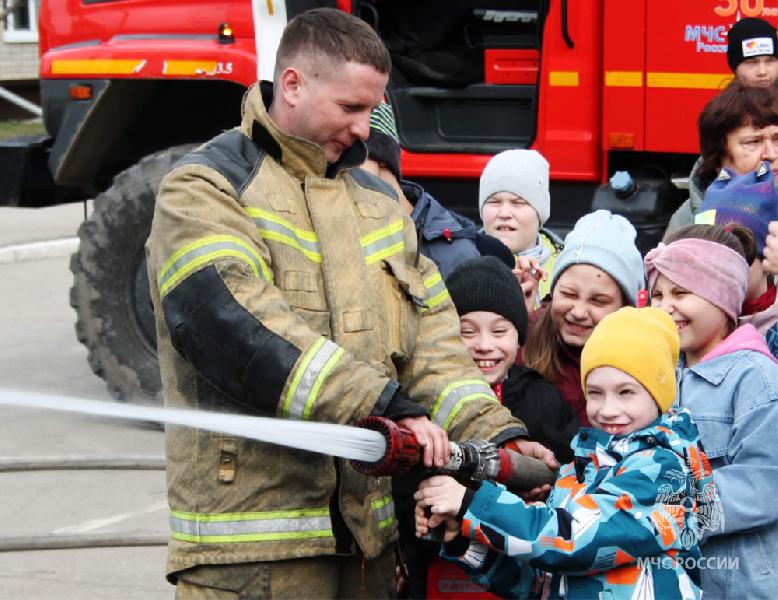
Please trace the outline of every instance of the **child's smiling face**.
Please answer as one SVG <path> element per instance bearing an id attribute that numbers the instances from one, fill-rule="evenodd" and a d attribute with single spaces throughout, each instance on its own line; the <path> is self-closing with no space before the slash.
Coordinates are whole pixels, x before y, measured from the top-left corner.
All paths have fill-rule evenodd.
<path id="1" fill-rule="evenodd" d="M 634 378 L 621 370 L 608 366 L 594 368 L 587 376 L 585 390 L 587 402 L 586 409 L 588 418 L 593 427 L 602 430 L 611 435 L 625 435 L 646 427 L 659 416 L 659 408 L 646 388 Z"/>
<path id="2" fill-rule="evenodd" d="M 617 282 L 600 268 L 587 264 L 576 264 L 565 269 L 559 277 L 553 290 L 550 308 L 551 317 L 562 342 L 573 347 L 582 347 L 589 338 L 595 326 L 607 315 L 616 311 L 624 305 L 623 294 Z"/>
<path id="3" fill-rule="evenodd" d="M 680 349 L 686 353 L 686 363 L 690 366 L 695 364 L 729 334 L 728 317 L 723 311 L 709 302 L 670 280 L 665 275 L 659 275 L 651 292 L 651 306 L 662 309 L 670 315 L 678 328 L 680 339 Z"/>
<path id="4" fill-rule="evenodd" d="M 485 311 L 473 311 L 460 316 L 460 335 L 471 357 L 488 383 L 492 385 L 501 382 L 506 376 L 510 368 L 515 362 L 519 346 L 517 329 L 512 323 L 499 314 Z"/>

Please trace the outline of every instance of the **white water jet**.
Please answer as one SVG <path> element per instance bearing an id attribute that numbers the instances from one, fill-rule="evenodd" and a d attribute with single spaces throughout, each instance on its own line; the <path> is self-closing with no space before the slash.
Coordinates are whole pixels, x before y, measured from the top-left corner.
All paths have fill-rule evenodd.
<path id="1" fill-rule="evenodd" d="M 244 415 L 180 409 L 174 409 L 92 400 L 13 389 L 2 389 L 0 393 L 0 405 L 13 406 L 32 409 L 43 409 L 138 421 L 150 421 L 191 427 L 324 454 L 367 462 L 376 462 L 384 456 L 386 445 L 383 435 L 373 430 L 328 423 L 300 421 Z"/>

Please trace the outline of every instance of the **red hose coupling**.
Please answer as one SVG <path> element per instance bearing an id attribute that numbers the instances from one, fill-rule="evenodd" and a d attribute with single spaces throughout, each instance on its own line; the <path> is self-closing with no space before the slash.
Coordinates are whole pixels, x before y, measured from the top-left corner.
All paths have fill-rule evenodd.
<path id="1" fill-rule="evenodd" d="M 365 475 L 380 476 L 406 473 L 421 461 L 421 450 L 413 433 L 409 430 L 386 418 L 373 416 L 365 418 L 358 422 L 357 426 L 373 430 L 382 434 L 386 441 L 386 453 L 378 462 L 368 462 L 355 460 L 351 461 L 352 466 L 359 472 Z"/>

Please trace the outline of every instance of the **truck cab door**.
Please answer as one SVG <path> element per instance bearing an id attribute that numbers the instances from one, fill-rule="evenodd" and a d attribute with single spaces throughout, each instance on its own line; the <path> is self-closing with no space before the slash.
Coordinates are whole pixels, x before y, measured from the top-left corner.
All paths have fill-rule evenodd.
<path id="1" fill-rule="evenodd" d="M 393 70 L 387 92 L 395 111 L 401 144 L 410 153 L 471 154 L 493 154 L 506 149 L 530 146 L 536 137 L 538 72 L 547 0 L 477 0 L 463 1 L 441 0 L 377 0 L 373 2 L 361 2 L 357 9 L 367 21 L 372 19 L 392 55 Z"/>

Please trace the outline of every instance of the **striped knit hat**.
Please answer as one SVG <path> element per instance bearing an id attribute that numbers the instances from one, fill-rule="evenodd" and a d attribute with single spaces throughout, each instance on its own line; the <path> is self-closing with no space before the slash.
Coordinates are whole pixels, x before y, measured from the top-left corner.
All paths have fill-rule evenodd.
<path id="1" fill-rule="evenodd" d="M 372 111 L 370 121 L 370 132 L 366 143 L 368 151 L 368 158 L 384 164 L 394 174 L 398 181 L 401 181 L 400 158 L 400 148 L 393 110 L 389 103 L 383 102 Z"/>

